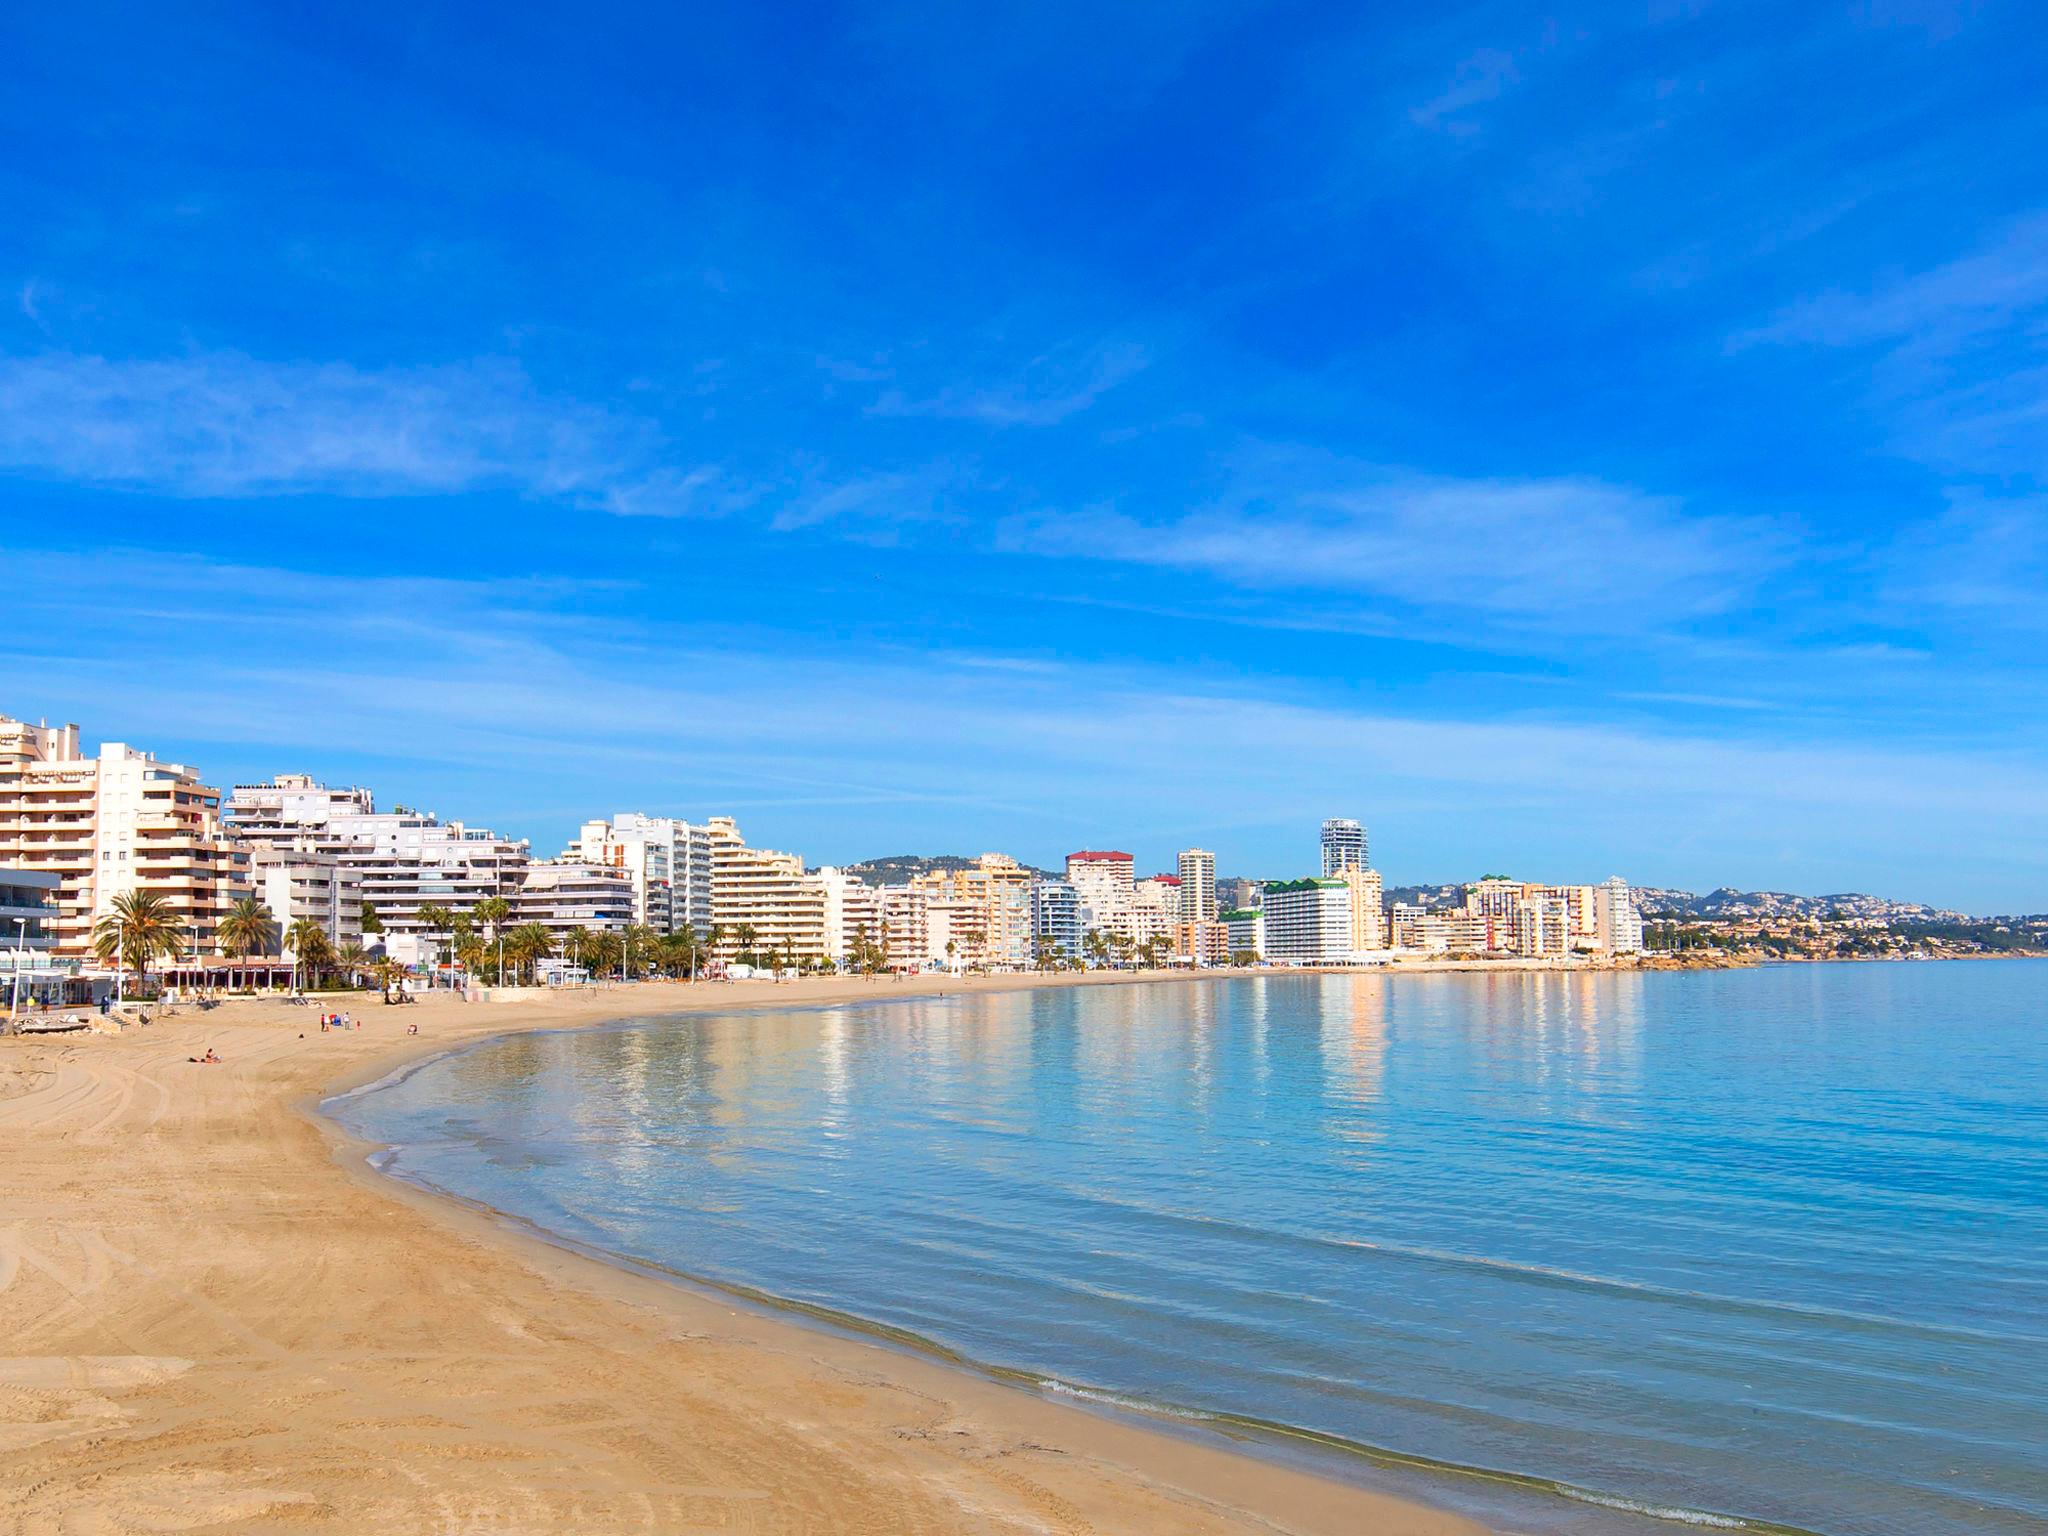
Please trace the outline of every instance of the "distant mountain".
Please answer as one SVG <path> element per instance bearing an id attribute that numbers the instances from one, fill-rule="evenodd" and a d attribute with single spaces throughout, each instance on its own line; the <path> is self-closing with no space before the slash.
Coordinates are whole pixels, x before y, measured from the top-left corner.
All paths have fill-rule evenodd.
<path id="1" fill-rule="evenodd" d="M 1853 892 L 1811 896 L 1769 891 L 1742 891 L 1726 886 L 1702 895 L 1670 888 L 1633 887 L 1636 904 L 1646 915 L 1719 919 L 1750 917 L 1826 917 L 1833 912 L 1851 918 L 1953 920 L 1964 915 L 1925 905 Z M 1464 883 L 1388 886 L 1385 900 L 1435 908 L 1457 907 L 1464 901 Z"/>
<path id="2" fill-rule="evenodd" d="M 1963 914 L 1926 905 L 1859 893 L 1841 893 L 1811 896 L 1771 891 L 1742 891 L 1726 886 L 1699 896 L 1684 890 L 1638 887 L 1634 893 L 1638 907 L 1646 914 L 1708 918 L 1777 917 L 1826 917 L 1833 914 L 1856 918 L 1885 919 L 1959 919 Z"/>
<path id="3" fill-rule="evenodd" d="M 875 886 L 907 885 L 913 876 L 938 871 L 954 871 L 972 867 L 975 861 L 973 857 L 953 855 L 896 855 L 875 858 L 844 866 L 847 872 L 867 884 Z M 1033 869 L 1032 873 L 1045 877 L 1047 872 Z"/>

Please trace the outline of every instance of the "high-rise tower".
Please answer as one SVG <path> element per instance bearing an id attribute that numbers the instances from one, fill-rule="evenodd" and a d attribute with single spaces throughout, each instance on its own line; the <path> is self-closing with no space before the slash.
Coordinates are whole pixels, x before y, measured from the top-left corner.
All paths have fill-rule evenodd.
<path id="1" fill-rule="evenodd" d="M 1369 867 L 1368 837 L 1365 827 L 1358 821 L 1346 818 L 1331 818 L 1324 821 L 1321 828 L 1322 871 L 1325 877 L 1339 876 L 1347 870 L 1362 870 Z"/>
<path id="2" fill-rule="evenodd" d="M 1201 849 L 1185 849 L 1178 854 L 1178 871 L 1180 890 L 1178 921 L 1184 923 L 1205 923 L 1215 921 L 1217 912 L 1214 853 Z"/>

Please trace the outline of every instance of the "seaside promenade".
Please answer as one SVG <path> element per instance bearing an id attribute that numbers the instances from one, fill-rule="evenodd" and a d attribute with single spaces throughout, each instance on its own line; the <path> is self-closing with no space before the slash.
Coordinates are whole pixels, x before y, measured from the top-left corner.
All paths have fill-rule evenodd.
<path id="1" fill-rule="evenodd" d="M 874 1343 L 836 1335 L 582 1257 L 519 1233 L 497 1217 L 384 1180 L 311 1109 L 326 1094 L 379 1078 L 409 1060 L 494 1033 L 600 1022 L 616 1016 L 1090 981 L 1085 977 L 648 985 L 524 1003 L 379 1006 L 374 993 L 335 1003 L 363 1019 L 361 1030 L 322 1035 L 317 1008 L 242 1001 L 105 1036 L 0 1040 L 0 1506 L 0 1531 L 23 1533 L 204 1530 L 409 1531 L 1315 1532 L 1445 1536 L 1477 1529 L 1456 1517 L 1054 1402 Z"/>

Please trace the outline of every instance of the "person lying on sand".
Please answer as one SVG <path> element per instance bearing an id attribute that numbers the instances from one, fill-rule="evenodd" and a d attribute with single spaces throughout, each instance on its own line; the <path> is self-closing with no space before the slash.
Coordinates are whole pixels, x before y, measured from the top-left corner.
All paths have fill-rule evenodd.
<path id="1" fill-rule="evenodd" d="M 202 1057 L 188 1057 L 188 1062 L 196 1064 L 222 1064 L 220 1059 L 210 1046 Z"/>

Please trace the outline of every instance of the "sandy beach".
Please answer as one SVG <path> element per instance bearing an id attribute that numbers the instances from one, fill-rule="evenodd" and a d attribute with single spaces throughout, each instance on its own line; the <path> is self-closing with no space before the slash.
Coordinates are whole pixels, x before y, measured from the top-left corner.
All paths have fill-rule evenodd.
<path id="1" fill-rule="evenodd" d="M 408 1060 L 489 1034 L 596 1022 L 621 1015 L 904 995 L 915 987 L 1045 985 L 1043 977 L 893 984 L 848 980 L 632 988 L 520 1003 L 379 1007 L 374 993 L 338 1001 L 365 1021 L 360 1031 L 320 1034 L 317 1009 L 242 1001 L 105 1036 L 0 1039 L 0 1529 L 21 1533 L 308 1531 L 1336 1532 L 1426 1536 L 1478 1530 L 1458 1517 L 1035 1396 L 889 1347 L 828 1332 L 595 1261 L 522 1234 L 497 1217 L 381 1179 L 312 1107 L 327 1094 L 380 1077 Z M 221 1065 L 191 1063 L 211 1047 Z"/>

